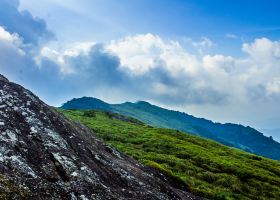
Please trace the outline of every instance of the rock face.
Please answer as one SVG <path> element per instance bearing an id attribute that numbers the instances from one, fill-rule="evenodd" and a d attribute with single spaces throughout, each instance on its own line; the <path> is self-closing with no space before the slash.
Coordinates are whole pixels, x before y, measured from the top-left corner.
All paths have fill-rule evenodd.
<path id="1" fill-rule="evenodd" d="M 10 82 L 4 77 L 0 75 L 0 199 L 87 199 L 196 199 L 201 199 L 188 193 L 183 185 L 166 177 L 153 169 L 145 167 L 129 157 L 106 145 L 103 141 L 99 140 L 91 130 L 80 124 L 70 121 L 43 102 L 29 91 L 18 85 Z"/>

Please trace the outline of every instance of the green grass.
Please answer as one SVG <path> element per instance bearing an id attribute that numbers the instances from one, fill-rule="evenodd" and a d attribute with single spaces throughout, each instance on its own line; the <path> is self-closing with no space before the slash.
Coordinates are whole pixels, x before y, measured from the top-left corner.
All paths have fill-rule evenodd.
<path id="1" fill-rule="evenodd" d="M 68 117 L 74 120 L 79 121 L 94 130 L 97 135 L 102 138 L 109 144 L 149 166 L 158 169 L 165 174 L 181 180 L 185 183 L 190 190 L 194 194 L 212 199 L 251 199 L 258 200 L 279 199 L 280 195 L 280 162 L 271 160 L 222 145 L 210 140 L 204 139 L 188 134 L 171 129 L 155 128 L 144 124 L 136 120 L 115 114 L 98 111 L 70 111 L 60 110 Z"/>

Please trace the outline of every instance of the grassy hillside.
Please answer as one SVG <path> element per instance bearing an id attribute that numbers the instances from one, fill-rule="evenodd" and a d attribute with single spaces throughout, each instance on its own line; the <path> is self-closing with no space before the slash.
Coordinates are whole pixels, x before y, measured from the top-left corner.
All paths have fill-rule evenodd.
<path id="1" fill-rule="evenodd" d="M 84 98 L 73 99 L 62 106 L 65 109 L 71 109 L 86 110 L 90 109 L 97 110 L 108 111 L 117 113 L 135 118 L 155 127 L 168 128 L 179 130 L 217 141 L 225 145 L 238 148 L 243 150 L 277 160 L 280 160 L 280 144 L 269 137 L 264 136 L 263 134 L 253 128 L 235 124 L 228 124 L 215 123 L 209 120 L 192 116 L 185 113 L 166 109 L 141 101 L 134 103 L 127 102 L 122 104 L 109 104 L 98 99 L 89 97 L 82 97 Z"/>
<path id="2" fill-rule="evenodd" d="M 133 157 L 146 165 L 156 168 L 169 175 L 184 182 L 192 193 L 212 199 L 261 199 L 265 200 L 270 199 L 279 199 L 280 193 L 280 162 L 271 160 L 221 145 L 213 141 L 201 138 L 174 130 L 159 128 L 154 128 L 134 119 L 111 113 L 98 111 L 72 111 L 60 110 L 69 118 L 79 121 L 93 129 L 97 134 L 111 145 L 117 148 L 121 151 Z"/>

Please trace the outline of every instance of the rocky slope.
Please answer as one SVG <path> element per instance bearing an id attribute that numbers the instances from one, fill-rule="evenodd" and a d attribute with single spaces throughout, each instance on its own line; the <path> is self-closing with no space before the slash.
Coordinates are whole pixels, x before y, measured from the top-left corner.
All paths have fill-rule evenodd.
<path id="1" fill-rule="evenodd" d="M 0 199 L 119 199 L 201 199 L 186 192 L 186 188 L 182 184 L 168 178 L 153 169 L 145 167 L 129 157 L 106 145 L 103 141 L 99 140 L 91 130 L 82 125 L 68 120 L 43 102 L 29 91 L 18 85 L 10 82 L 4 77 L 0 75 Z"/>

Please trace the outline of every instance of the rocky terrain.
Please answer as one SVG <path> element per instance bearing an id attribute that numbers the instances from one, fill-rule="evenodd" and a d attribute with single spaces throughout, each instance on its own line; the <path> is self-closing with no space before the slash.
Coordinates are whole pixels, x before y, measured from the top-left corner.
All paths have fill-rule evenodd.
<path id="1" fill-rule="evenodd" d="M 60 114 L 54 109 L 44 103 L 37 97 L 30 92 L 19 85 L 9 82 L 6 78 L 0 75 L 0 199 L 80 199 L 84 200 L 89 199 L 181 199 L 202 199 L 189 194 L 185 185 L 150 168 L 143 166 L 131 158 L 106 145 L 102 140 L 98 139 L 92 131 L 83 125 L 70 121 Z"/>

